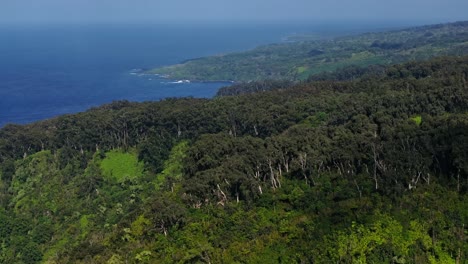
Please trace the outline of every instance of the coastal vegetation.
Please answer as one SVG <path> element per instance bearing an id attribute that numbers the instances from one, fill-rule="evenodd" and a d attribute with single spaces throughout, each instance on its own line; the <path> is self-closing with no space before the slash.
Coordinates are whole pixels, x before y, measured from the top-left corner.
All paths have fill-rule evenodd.
<path id="1" fill-rule="evenodd" d="M 306 38 L 300 38 L 292 43 L 272 44 L 259 47 L 249 51 L 225 54 L 189 60 L 179 64 L 149 70 L 147 73 L 163 75 L 173 79 L 204 81 L 229 81 L 242 82 L 270 80 L 285 80 L 294 81 L 307 79 L 311 75 L 327 72 L 331 72 L 350 65 L 364 67 L 371 65 L 390 65 L 415 60 L 423 60 L 438 56 L 459 56 L 468 54 L 468 22 L 457 22 L 455 23 L 425 26 L 377 33 L 369 33 L 353 36 L 338 37 L 333 39 L 313 40 Z"/>
<path id="2" fill-rule="evenodd" d="M 222 90 L 214 99 L 183 98 L 141 103 L 119 101 L 76 114 L 63 116 L 27 125 L 8 125 L 0 130 L 0 263 L 348 263 L 467 263 L 468 256 L 468 57 L 442 57 L 429 60 L 384 66 L 352 66 L 305 78 L 301 82 L 267 81 L 238 84 Z M 399 39 L 389 38 L 373 44 L 385 55 L 387 50 L 402 51 Z M 446 43 L 447 38 L 436 27 L 426 27 L 436 39 L 442 39 L 450 52 L 464 45 Z M 467 37 L 454 29 L 458 25 L 462 31 L 466 24 L 442 25 L 454 40 Z M 426 50 L 431 55 L 437 42 L 431 41 Z M 315 71 L 308 67 L 300 70 L 309 75 Z M 418 28 L 408 36 L 417 37 L 422 28 Z M 360 36 L 373 43 L 373 34 Z"/>

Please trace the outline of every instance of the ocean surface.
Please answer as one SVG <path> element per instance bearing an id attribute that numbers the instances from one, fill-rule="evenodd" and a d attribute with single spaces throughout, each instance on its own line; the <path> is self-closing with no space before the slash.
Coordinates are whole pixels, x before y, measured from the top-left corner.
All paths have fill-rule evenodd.
<path id="1" fill-rule="evenodd" d="M 177 63 L 189 59 L 198 57 L 250 49 L 263 44 L 280 42 L 286 37 L 293 34 L 314 33 L 326 36 L 388 28 L 394 25 L 370 25 L 364 24 L 351 26 L 338 24 L 330 26 L 303 23 L 281 24 L 245 24 L 220 25 L 196 24 L 112 25 L 82 25 L 0 26 L 0 128 L 9 122 L 23 124 L 52 117 L 63 114 L 84 111 L 88 108 L 117 100 L 142 101 L 159 100 L 169 97 L 213 97 L 220 87 L 230 85 L 226 83 L 181 83 L 176 80 L 167 80 L 152 76 L 138 74 L 139 70 Z"/>

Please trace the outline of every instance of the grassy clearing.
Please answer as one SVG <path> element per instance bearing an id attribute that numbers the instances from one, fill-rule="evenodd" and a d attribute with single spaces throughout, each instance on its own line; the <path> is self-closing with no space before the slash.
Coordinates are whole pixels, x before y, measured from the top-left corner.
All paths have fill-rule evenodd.
<path id="1" fill-rule="evenodd" d="M 116 179 L 118 182 L 122 182 L 128 179 L 137 178 L 143 174 L 143 164 L 138 161 L 136 153 L 130 152 L 126 153 L 116 150 L 118 151 L 111 151 L 106 153 L 104 158 L 101 162 L 100 166 L 104 176 Z"/>

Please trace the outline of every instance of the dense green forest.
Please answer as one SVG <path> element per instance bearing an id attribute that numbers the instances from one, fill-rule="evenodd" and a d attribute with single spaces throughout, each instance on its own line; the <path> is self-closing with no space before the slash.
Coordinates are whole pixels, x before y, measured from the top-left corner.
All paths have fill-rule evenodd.
<path id="1" fill-rule="evenodd" d="M 468 263 L 468 57 L 445 57 L 423 62 L 414 62 L 386 67 L 345 69 L 331 74 L 324 74 L 296 84 L 283 83 L 269 84 L 239 86 L 235 89 L 213 99 L 168 99 L 157 102 L 135 103 L 120 101 L 77 114 L 63 116 L 27 125 L 8 125 L 0 130 L 0 263 L 353 263 Z"/>
<path id="2" fill-rule="evenodd" d="M 186 79 L 202 81 L 225 80 L 240 82 L 271 79 L 276 80 L 305 80 L 311 75 L 326 72 L 330 72 L 346 66 L 355 65 L 363 67 L 377 64 L 388 65 L 410 61 L 427 59 L 438 56 L 455 56 L 468 55 L 468 21 L 447 24 L 433 25 L 379 33 L 370 33 L 354 36 L 347 36 L 330 39 L 266 45 L 244 52 L 226 54 L 189 60 L 177 65 L 173 65 L 150 70 L 146 73 L 163 75 L 175 79 Z"/>

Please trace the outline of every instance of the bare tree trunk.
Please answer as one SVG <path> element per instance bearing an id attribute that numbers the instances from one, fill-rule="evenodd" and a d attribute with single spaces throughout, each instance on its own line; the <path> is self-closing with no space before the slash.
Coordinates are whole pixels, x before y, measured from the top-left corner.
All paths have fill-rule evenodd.
<path id="1" fill-rule="evenodd" d="M 373 155 L 374 163 L 373 173 L 373 177 L 375 184 L 375 190 L 378 190 L 379 186 L 378 184 L 377 171 L 377 166 L 378 162 L 376 149 L 375 144 L 372 144 Z"/>
<path id="2" fill-rule="evenodd" d="M 360 187 L 355 179 L 353 180 L 356 187 L 359 193 L 359 197 L 362 198 L 362 192 Z"/>
<path id="3" fill-rule="evenodd" d="M 261 178 L 260 177 L 260 169 L 258 165 L 257 164 L 256 170 L 254 174 L 254 178 L 257 179 Z"/>
<path id="4" fill-rule="evenodd" d="M 283 165 L 287 173 L 289 172 L 289 162 L 287 158 L 286 158 L 284 154 L 280 155 L 282 156 L 282 159 Z"/>
<path id="5" fill-rule="evenodd" d="M 222 196 L 222 201 L 219 201 L 223 203 L 221 204 L 224 205 L 227 201 L 227 197 L 223 191 L 221 189 L 219 184 L 217 184 L 217 187 L 219 192 Z"/>
<path id="6" fill-rule="evenodd" d="M 273 169 L 271 160 L 268 160 L 269 167 L 270 171 L 270 177 L 271 183 L 273 188 L 278 188 L 278 187 L 275 176 L 274 171 Z"/>
<path id="7" fill-rule="evenodd" d="M 307 153 L 301 154 L 303 153 L 299 154 L 299 162 L 301 167 L 301 171 L 303 176 L 305 180 L 307 185 L 309 185 L 307 176 L 305 172 L 307 165 Z"/>

